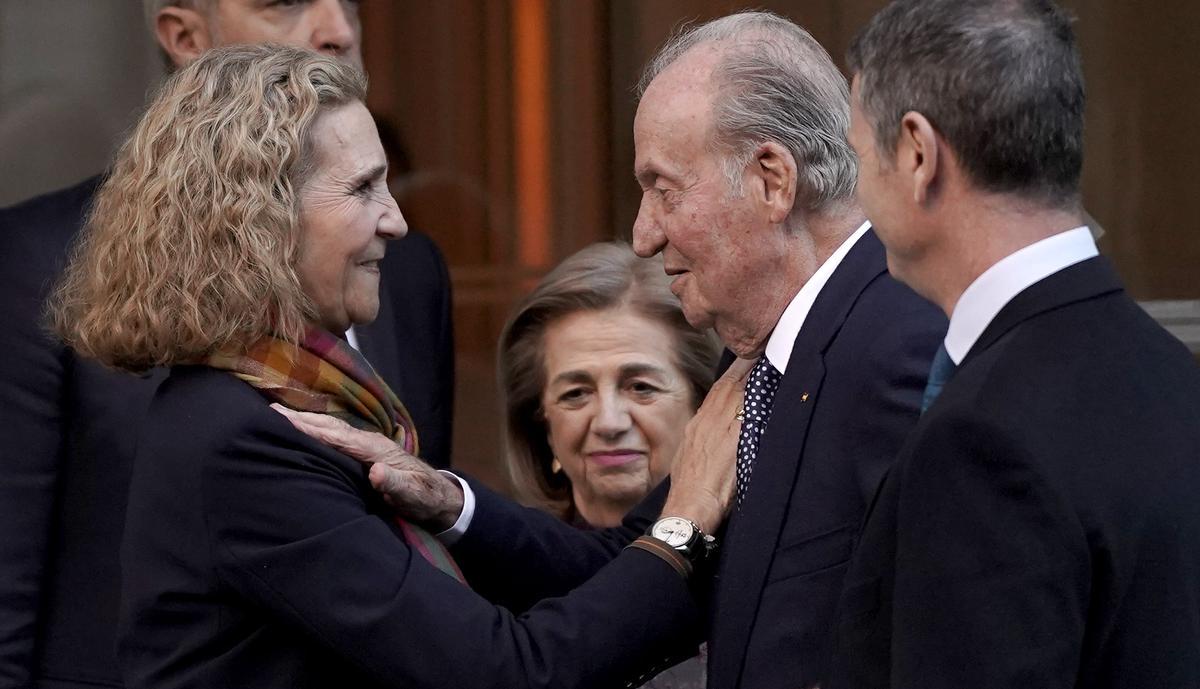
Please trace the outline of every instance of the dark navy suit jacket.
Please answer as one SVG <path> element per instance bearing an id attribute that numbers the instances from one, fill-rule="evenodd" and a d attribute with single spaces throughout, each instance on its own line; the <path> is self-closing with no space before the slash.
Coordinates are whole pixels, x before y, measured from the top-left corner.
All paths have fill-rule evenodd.
<path id="1" fill-rule="evenodd" d="M 0 457 L 0 686 L 119 686 L 114 650 L 119 572 L 117 554 L 132 459 L 141 422 L 162 371 L 140 378 L 109 370 L 75 356 L 46 334 L 41 323 L 45 297 L 60 272 L 99 180 L 95 179 L 0 211 Z M 362 351 L 403 400 L 417 423 L 424 457 L 440 466 L 448 465 L 453 382 L 453 351 L 447 271 L 439 251 L 427 237 L 415 232 L 390 246 L 384 263 L 378 320 L 358 331 Z"/>
<path id="2" fill-rule="evenodd" d="M 1168 689 L 1200 686 L 1200 369 L 1182 344 L 1161 328 L 1127 295 L 1105 259 L 1093 258 L 1056 273 L 1022 291 L 996 315 L 920 422 L 884 482 L 862 532 L 840 605 L 837 653 L 830 688 L 1009 689 L 1013 687 L 1136 688 Z"/>
<path id="3" fill-rule="evenodd" d="M 126 526 L 121 550 L 122 578 L 119 656 L 130 689 L 352 687 L 515 689 L 579 689 L 612 687 L 653 659 L 653 640 L 699 624 L 682 579 L 657 556 L 630 549 L 569 597 L 545 601 L 521 614 L 493 605 L 407 547 L 389 516 L 390 510 L 368 483 L 364 466 L 298 432 L 254 389 L 229 374 L 204 367 L 176 367 L 157 391 L 145 420 L 130 487 Z M 658 583 L 635 592 L 622 585 L 627 581 Z M 628 610 L 640 611 L 637 624 L 627 624 Z"/>
<path id="4" fill-rule="evenodd" d="M 719 565 L 710 595 L 709 686 L 715 688 L 809 687 L 825 677 L 831 650 L 833 614 L 855 536 L 878 482 L 916 421 L 928 369 L 946 327 L 945 317 L 932 305 L 887 275 L 883 247 L 870 231 L 852 248 L 820 293 L 797 338 L 766 429 L 743 507 L 733 513 L 725 531 Z M 581 535 L 515 506 L 480 488 L 474 522 L 453 550 L 476 589 L 519 610 L 544 594 L 569 590 L 648 526 L 657 515 L 667 490 L 664 484 L 628 517 L 622 528 Z M 626 591 L 652 586 L 653 582 L 629 581 Z M 703 630 L 675 630 L 676 639 L 691 633 L 703 637 Z"/>

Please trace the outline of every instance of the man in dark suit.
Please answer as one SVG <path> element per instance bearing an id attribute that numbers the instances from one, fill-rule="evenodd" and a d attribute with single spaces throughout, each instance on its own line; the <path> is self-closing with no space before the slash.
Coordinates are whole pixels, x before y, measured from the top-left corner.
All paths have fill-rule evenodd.
<path id="1" fill-rule="evenodd" d="M 1092 241 L 1079 207 L 1084 87 L 1070 20 L 1048 0 L 900 0 L 878 14 L 850 48 L 854 76 L 852 140 L 861 160 L 859 196 L 885 245 L 892 273 L 950 313 L 949 330 L 929 377 L 928 408 L 882 485 L 861 534 L 839 608 L 837 650 L 830 687 L 1012 688 L 1200 687 L 1200 399 L 1200 371 L 1184 347 L 1138 309 Z"/>
<path id="2" fill-rule="evenodd" d="M 811 686 L 828 668 L 832 618 L 856 530 L 880 478 L 916 419 L 930 361 L 946 325 L 936 308 L 888 276 L 882 247 L 853 200 L 857 164 L 845 137 L 849 118 L 848 85 L 825 52 L 805 30 L 775 15 L 743 12 L 696 27 L 672 40 L 649 65 L 635 123 L 636 175 L 644 194 L 634 233 L 634 248 L 645 257 L 661 252 L 687 318 L 696 327 L 713 327 L 734 355 L 757 363 L 748 383 L 737 456 L 715 454 L 685 442 L 668 487 L 662 485 L 618 529 L 584 534 L 473 485 L 448 513 L 459 517 L 452 550 L 475 590 L 518 611 L 547 595 L 562 595 L 583 581 L 648 528 L 690 556 L 686 543 L 673 543 L 670 533 L 714 533 L 735 500 L 715 574 L 699 565 L 692 584 L 710 588 L 709 685 L 715 687 Z M 398 504 L 422 503 L 421 486 L 398 471 L 378 470 Z M 662 578 L 626 582 L 629 587 L 678 588 L 678 578 L 664 566 Z M 628 609 L 623 618 L 634 630 L 647 611 Z M 704 630 L 682 629 L 664 645 Z M 346 448 L 346 435 L 323 438 Z M 452 518 L 431 525 L 446 529 Z"/>
<path id="3" fill-rule="evenodd" d="M 161 374 L 137 378 L 79 359 L 48 336 L 40 325 L 43 305 L 88 210 L 100 178 L 0 211 L 0 345 L 6 353 L 0 365 L 0 424 L 7 436 L 0 446 L 0 686 L 119 686 L 113 646 L 118 596 L 118 549 L 137 430 Z M 406 404 L 419 428 L 422 455 L 437 466 L 448 466 L 453 382 L 453 351 L 447 271 L 439 251 L 428 237 L 412 231 L 387 253 L 383 266 L 378 319 L 355 333 L 361 349 Z M 234 0 L 196 4 L 149 1 L 146 5 L 164 53 L 173 64 L 182 65 L 221 40 L 245 42 L 263 40 L 306 45 L 361 66 L 360 29 L 354 3 L 324 0 L 286 8 Z"/>

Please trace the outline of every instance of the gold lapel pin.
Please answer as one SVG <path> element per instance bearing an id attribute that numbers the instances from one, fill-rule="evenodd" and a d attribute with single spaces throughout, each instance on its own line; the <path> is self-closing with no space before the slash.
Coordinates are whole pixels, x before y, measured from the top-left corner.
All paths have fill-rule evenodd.
<path id="1" fill-rule="evenodd" d="M 807 401 L 809 394 L 808 392 L 804 392 L 801 396 L 800 400 L 802 403 Z"/>

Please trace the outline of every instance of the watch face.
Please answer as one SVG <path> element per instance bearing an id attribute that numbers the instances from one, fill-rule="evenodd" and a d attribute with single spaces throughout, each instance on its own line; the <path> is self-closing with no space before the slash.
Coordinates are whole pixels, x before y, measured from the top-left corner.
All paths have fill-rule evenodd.
<path id="1" fill-rule="evenodd" d="M 692 538 L 694 530 L 690 522 L 684 519 L 676 517 L 668 517 L 660 520 L 654 524 L 651 535 L 665 542 L 671 547 L 676 548 L 683 546 Z"/>

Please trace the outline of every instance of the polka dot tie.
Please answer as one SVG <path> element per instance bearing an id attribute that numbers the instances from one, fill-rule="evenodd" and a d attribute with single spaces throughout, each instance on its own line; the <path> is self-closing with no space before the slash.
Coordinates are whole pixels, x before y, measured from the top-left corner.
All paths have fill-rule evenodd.
<path id="1" fill-rule="evenodd" d="M 762 434 L 769 419 L 774 397 L 783 375 L 763 355 L 759 360 L 751 372 L 746 384 L 743 407 L 744 413 L 736 454 L 736 501 L 739 508 L 744 498 Z"/>

